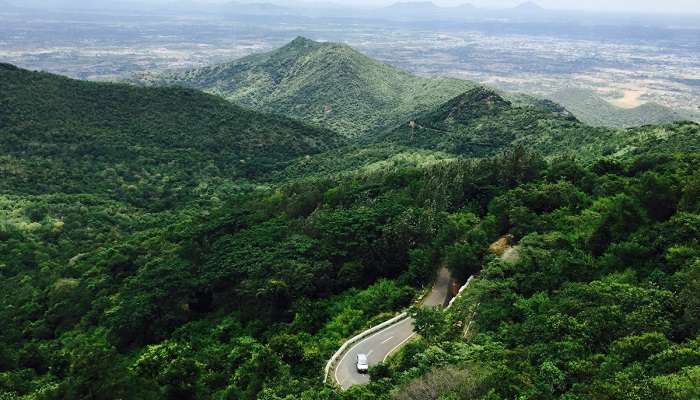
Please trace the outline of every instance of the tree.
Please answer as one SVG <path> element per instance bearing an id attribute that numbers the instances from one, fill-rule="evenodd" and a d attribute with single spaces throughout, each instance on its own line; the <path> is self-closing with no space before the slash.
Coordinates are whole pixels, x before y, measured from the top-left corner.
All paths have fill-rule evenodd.
<path id="1" fill-rule="evenodd" d="M 611 243 L 624 239 L 638 227 L 644 223 L 645 215 L 637 203 L 630 197 L 622 194 L 613 197 L 600 200 L 593 206 L 595 210 L 599 212 L 601 217 L 593 233 L 587 241 L 592 253 L 596 256 L 601 256 Z"/>
<path id="2" fill-rule="evenodd" d="M 652 388 L 655 398 L 662 398 L 672 400 L 696 400 L 700 395 L 700 367 L 695 366 L 684 369 L 678 373 L 652 378 Z"/>
<path id="3" fill-rule="evenodd" d="M 159 344 L 148 346 L 139 356 L 133 364 L 131 370 L 134 376 L 147 378 L 157 385 L 165 398 L 170 399 L 197 399 L 197 386 L 199 377 L 201 373 L 201 366 L 194 360 L 192 350 L 187 344 L 167 341 Z"/>
<path id="4" fill-rule="evenodd" d="M 447 248 L 445 256 L 447 266 L 450 270 L 454 278 L 464 282 L 471 276 L 478 273 L 482 268 L 482 260 L 485 253 L 485 249 L 481 243 L 475 243 L 468 242 L 464 243 L 457 243 Z"/>
<path id="5" fill-rule="evenodd" d="M 409 252 L 409 258 L 410 260 L 406 274 L 407 280 L 408 283 L 414 286 L 419 286 L 430 282 L 434 275 L 435 270 L 435 266 L 433 254 L 430 249 L 422 248 L 414 249 Z"/>
<path id="6" fill-rule="evenodd" d="M 102 399 L 127 398 L 134 392 L 138 393 L 138 385 L 131 386 L 129 378 L 123 368 L 121 358 L 114 348 L 107 339 L 107 334 L 104 329 L 100 328 L 83 333 L 70 332 L 62 336 L 60 340 L 63 346 L 59 354 L 68 362 L 67 371 L 69 377 L 64 388 L 66 398 L 81 398 L 98 400 Z"/>
<path id="7" fill-rule="evenodd" d="M 423 308 L 417 308 L 412 311 L 412 316 L 415 320 L 414 324 L 415 328 L 415 331 L 430 343 L 437 343 L 447 334 L 449 327 L 449 323 L 446 319 L 444 314 L 441 309 Z"/>
<path id="8" fill-rule="evenodd" d="M 659 221 L 663 221 L 668 219 L 676 212 L 680 196 L 677 185 L 671 176 L 661 175 L 652 171 L 642 174 L 639 178 L 639 183 L 635 188 L 634 193 L 650 217 L 654 220 Z"/>

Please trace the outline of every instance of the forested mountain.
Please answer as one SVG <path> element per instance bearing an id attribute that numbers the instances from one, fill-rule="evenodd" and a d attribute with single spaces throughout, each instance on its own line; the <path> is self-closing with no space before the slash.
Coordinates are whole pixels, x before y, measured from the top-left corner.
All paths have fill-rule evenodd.
<path id="1" fill-rule="evenodd" d="M 3 183 L 0 192 L 28 194 L 63 193 L 95 193 L 134 202 L 148 209 L 167 207 L 186 200 L 197 186 L 258 175 L 293 158 L 312 154 L 332 148 L 343 141 L 333 132 L 307 126 L 287 118 L 263 114 L 243 109 L 220 98 L 189 89 L 171 88 L 141 88 L 125 85 L 83 82 L 44 73 L 30 72 L 2 63 L 0 67 L 0 155 L 3 161 Z"/>
<path id="2" fill-rule="evenodd" d="M 357 123 L 366 134 L 354 140 L 286 118 L 245 110 L 220 98 L 186 88 L 149 88 L 82 82 L 2 65 L 0 74 L 0 399 L 263 399 L 267 400 L 442 399 L 697 399 L 700 360 L 700 231 L 699 125 L 690 122 L 622 130 L 587 127 L 556 104 L 470 86 L 459 90 L 449 81 L 409 77 L 384 82 L 391 67 L 340 62 L 347 70 L 332 67 L 349 48 L 299 40 L 278 52 L 246 59 L 265 61 L 241 74 L 261 84 L 274 76 L 282 89 L 291 77 L 319 77 L 317 57 L 331 50 L 329 81 L 313 81 L 338 101 L 353 102 L 359 119 L 315 120 L 315 124 L 344 127 Z M 460 280 L 482 271 L 473 288 L 447 313 L 414 311 L 419 338 L 371 372 L 372 383 L 345 391 L 322 383 L 323 365 L 346 339 L 412 305 L 442 264 Z M 432 89 L 419 106 L 399 96 L 413 81 Z M 511 236 L 515 256 L 504 260 L 488 251 L 490 243 Z M 305 86 L 288 99 L 320 101 L 325 92 Z M 374 77 L 355 89 L 364 96 L 342 96 L 357 76 Z M 293 57 L 303 49 L 307 62 Z"/>
<path id="3" fill-rule="evenodd" d="M 195 88 L 219 95 L 235 103 L 258 110 L 300 118 L 307 123 L 330 128 L 349 137 L 360 136 L 368 132 L 400 123 L 417 111 L 425 111 L 473 87 L 473 83 L 455 79 L 418 77 L 372 59 L 343 44 L 319 43 L 300 37 L 280 49 L 269 53 L 253 55 L 230 63 L 181 72 L 155 73 L 137 77 L 130 81 L 148 85 L 177 85 Z"/>
<path id="4" fill-rule="evenodd" d="M 581 123 L 558 104 L 545 101 L 536 102 L 523 100 L 516 97 L 512 101 L 487 88 L 478 87 L 464 93 L 431 111 L 424 113 L 395 129 L 366 138 L 375 143 L 389 142 L 416 148 L 437 150 L 446 153 L 470 157 L 481 157 L 493 155 L 507 149 L 523 146 L 548 158 L 574 154 L 580 161 L 591 161 L 607 155 L 627 156 L 652 151 L 663 153 L 700 150 L 700 131 L 698 125 L 692 122 L 618 130 L 606 128 L 594 128 Z"/>
<path id="5" fill-rule="evenodd" d="M 622 108 L 615 106 L 589 90 L 572 88 L 566 88 L 547 96 L 552 100 L 562 105 L 570 111 L 579 119 L 585 123 L 592 126 L 617 127 L 632 127 L 653 124 L 663 124 L 690 119 L 689 117 L 664 106 L 654 103 L 648 103 L 632 108 Z"/>

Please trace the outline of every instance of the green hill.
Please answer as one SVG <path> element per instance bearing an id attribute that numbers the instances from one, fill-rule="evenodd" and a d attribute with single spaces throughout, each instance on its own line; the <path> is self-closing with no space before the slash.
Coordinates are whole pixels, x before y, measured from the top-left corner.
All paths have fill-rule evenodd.
<path id="1" fill-rule="evenodd" d="M 664 106 L 654 103 L 647 103 L 631 109 L 621 108 L 608 102 L 590 90 L 572 88 L 568 88 L 555 92 L 547 97 L 562 105 L 571 112 L 579 119 L 589 125 L 594 126 L 617 127 L 631 127 L 652 124 L 664 124 L 689 119 L 689 117 Z"/>
<path id="2" fill-rule="evenodd" d="M 175 88 L 141 88 L 125 85 L 83 82 L 44 73 L 32 72 L 0 64 L 0 156 L 2 160 L 3 184 L 0 191 L 30 194 L 59 192 L 68 193 L 98 193 L 127 198 L 139 198 L 142 205 L 164 204 L 185 197 L 197 186 L 211 182 L 257 176 L 293 158 L 327 150 L 341 143 L 341 138 L 333 132 L 307 126 L 290 119 L 246 110 L 217 97 L 189 89 Z M 149 193 L 154 203 L 145 204 L 142 195 Z"/>
<path id="3" fill-rule="evenodd" d="M 475 84 L 466 81 L 444 78 L 421 78 L 374 60 L 342 44 L 316 42 L 300 37 L 283 47 L 269 53 L 253 55 L 225 64 L 180 72 L 153 73 L 134 78 L 132 82 L 150 85 L 177 85 L 195 88 L 219 95 L 235 103 L 258 110 L 295 117 L 318 126 L 327 127 L 350 137 L 360 136 L 372 131 L 399 123 L 415 112 L 431 108 L 463 92 Z"/>
<path id="4" fill-rule="evenodd" d="M 692 122 L 680 122 L 664 125 L 652 125 L 623 129 L 591 127 L 579 121 L 563 107 L 550 101 L 519 94 L 502 93 L 479 86 L 464 93 L 430 111 L 421 114 L 391 129 L 361 137 L 344 146 L 291 162 L 285 169 L 274 171 L 267 177 L 276 182 L 326 176 L 364 174 L 379 170 L 425 167 L 462 158 L 476 159 L 493 156 L 521 147 L 551 160 L 560 157 L 572 157 L 583 163 L 589 164 L 604 157 L 619 160 L 629 159 L 651 154 L 665 154 L 700 151 L 700 125 Z"/>
<path id="5" fill-rule="evenodd" d="M 656 154 L 700 151 L 700 125 L 692 122 L 680 122 L 664 125 L 652 125 L 628 129 L 594 128 L 579 122 L 563 107 L 548 100 L 543 100 L 520 94 L 502 93 L 481 87 L 472 89 L 429 111 L 421 114 L 391 129 L 361 137 L 335 149 L 292 161 L 287 168 L 274 171 L 264 178 L 277 182 L 284 182 L 334 176 L 364 175 L 378 171 L 428 167 L 465 158 L 476 159 L 493 156 L 521 147 L 550 160 L 562 157 L 572 157 L 582 163 L 589 164 L 604 158 L 623 160 Z"/>
<path id="6" fill-rule="evenodd" d="M 555 104 L 544 101 L 536 102 L 515 97 L 510 100 L 487 88 L 474 88 L 429 112 L 424 113 L 395 129 L 366 138 L 372 143 L 393 143 L 414 148 L 429 149 L 466 157 L 487 157 L 517 146 L 523 146 L 548 157 L 572 155 L 581 160 L 594 160 L 605 155 L 632 156 L 641 153 L 652 152 L 697 151 L 700 147 L 700 130 L 696 123 L 679 123 L 663 126 L 651 126 L 621 130 L 591 127 L 582 123 Z"/>

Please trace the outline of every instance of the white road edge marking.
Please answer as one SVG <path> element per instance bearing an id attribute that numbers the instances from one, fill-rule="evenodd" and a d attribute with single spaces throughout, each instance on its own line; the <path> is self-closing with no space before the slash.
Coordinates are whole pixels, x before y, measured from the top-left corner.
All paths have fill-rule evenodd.
<path id="1" fill-rule="evenodd" d="M 386 362 L 390 355 L 405 343 L 416 335 L 415 331 L 414 333 L 413 333 L 401 342 L 396 346 L 389 351 L 385 356 L 382 362 Z"/>
<path id="2" fill-rule="evenodd" d="M 384 344 L 386 343 L 394 338 L 394 336 L 392 336 L 390 337 L 380 343 Z"/>
<path id="3" fill-rule="evenodd" d="M 338 378 L 338 371 L 340 367 L 343 363 L 343 361 L 347 356 L 349 354 L 353 351 L 353 349 L 366 341 L 386 331 L 385 329 L 371 335 L 359 342 L 354 345 L 349 349 L 345 353 L 336 366 L 334 376 L 337 383 L 342 387 L 342 383 Z M 413 319 L 410 317 L 408 317 L 386 328 L 388 329 L 394 327 L 407 321 L 411 321 Z M 409 338 L 416 334 L 412 333 Z"/>

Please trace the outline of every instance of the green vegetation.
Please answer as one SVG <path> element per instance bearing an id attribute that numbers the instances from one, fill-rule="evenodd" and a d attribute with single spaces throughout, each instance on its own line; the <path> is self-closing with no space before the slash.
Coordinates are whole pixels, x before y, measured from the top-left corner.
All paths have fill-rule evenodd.
<path id="1" fill-rule="evenodd" d="M 216 97 L 189 89 L 169 88 L 148 89 L 122 85 L 82 82 L 43 73 L 31 72 L 0 63 L 0 131 L 3 185 L 0 191 L 27 194 L 66 193 L 74 194 L 97 193 L 145 208 L 163 210 L 191 199 L 196 191 L 206 191 L 209 186 L 223 185 L 236 179 L 255 176 L 278 167 L 296 157 L 317 153 L 334 147 L 341 143 L 341 138 L 333 132 L 309 127 L 286 118 L 247 111 Z"/>
<path id="2" fill-rule="evenodd" d="M 537 169 L 529 182 L 490 197 L 488 211 L 478 214 L 469 209 L 473 216 L 459 239 L 447 252 L 463 252 L 466 258 L 450 265 L 456 274 L 470 274 L 484 266 L 477 282 L 448 313 L 420 311 L 416 317 L 421 339 L 413 343 L 381 369 L 381 379 L 361 391 L 379 398 L 392 396 L 397 399 L 501 399 L 524 398 L 551 399 L 697 399 L 700 394 L 698 372 L 700 361 L 700 304 L 697 298 L 700 281 L 700 208 L 697 169 L 700 155 L 646 156 L 624 163 L 601 161 L 586 169 L 564 158 Z M 483 252 L 483 236 L 512 234 L 517 242 L 517 258 L 503 259 Z M 465 187 L 453 188 L 455 196 L 464 192 Z"/>
<path id="3" fill-rule="evenodd" d="M 263 399 L 268 400 L 397 399 L 696 399 L 700 358 L 700 282 L 699 125 L 690 123 L 622 130 L 585 127 L 554 103 L 474 89 L 400 122 L 399 127 L 353 140 L 285 118 L 241 109 L 220 98 L 183 88 L 147 88 L 81 82 L 1 65 L 0 70 L 0 316 L 0 399 Z M 345 339 L 409 306 L 443 262 L 460 281 L 482 270 L 477 282 L 449 313 L 415 311 L 420 338 L 372 372 L 373 383 L 344 392 L 322 384 L 323 365 Z M 504 261 L 487 252 L 490 244 L 509 233 L 519 247 Z M 297 40 L 292 46 L 323 46 Z"/>
<path id="4" fill-rule="evenodd" d="M 182 72 L 157 73 L 136 77 L 131 82 L 149 85 L 175 85 L 195 88 L 219 95 L 235 103 L 258 110 L 295 117 L 314 125 L 330 128 L 349 137 L 355 137 L 386 127 L 391 127 L 404 122 L 414 112 L 427 110 L 458 95 L 475 84 L 455 79 L 418 77 L 367 57 L 346 45 L 330 43 L 319 43 L 300 37 L 284 47 L 269 53 L 254 55 L 225 64 Z"/>
<path id="5" fill-rule="evenodd" d="M 395 129 L 364 138 L 369 143 L 390 143 L 422 149 L 431 149 L 446 153 L 469 157 L 492 156 L 504 150 L 523 146 L 548 158 L 574 154 L 580 161 L 593 161 L 602 156 L 630 157 L 652 151 L 663 153 L 700 150 L 700 131 L 697 123 L 681 122 L 665 126 L 648 126 L 625 130 L 616 130 L 605 128 L 593 128 L 581 123 L 555 104 L 544 101 L 534 102 L 515 98 L 510 101 L 490 89 L 481 87 L 472 89 L 429 112 L 424 113 Z"/>
<path id="6" fill-rule="evenodd" d="M 569 88 L 555 92 L 547 97 L 562 105 L 574 114 L 578 119 L 591 126 L 599 126 L 615 128 L 623 128 L 654 124 L 665 124 L 690 119 L 692 116 L 677 112 L 667 107 L 654 103 L 648 103 L 632 108 L 621 108 L 614 105 L 605 100 L 592 91 L 583 89 Z"/>

